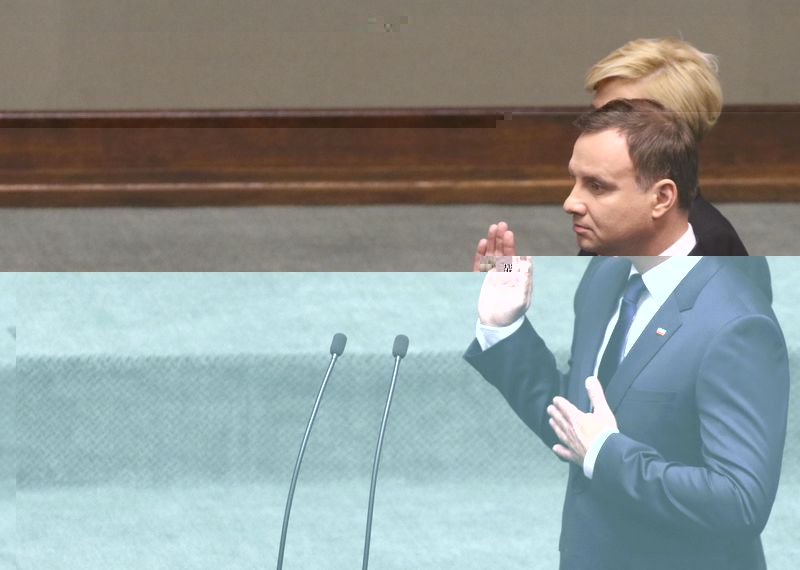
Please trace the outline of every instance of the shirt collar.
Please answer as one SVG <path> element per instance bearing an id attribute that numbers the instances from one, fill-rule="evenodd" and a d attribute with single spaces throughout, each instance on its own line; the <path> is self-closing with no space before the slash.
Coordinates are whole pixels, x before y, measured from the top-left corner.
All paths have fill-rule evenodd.
<path id="1" fill-rule="evenodd" d="M 666 260 L 642 274 L 642 279 L 646 287 L 648 292 L 656 301 L 659 305 L 663 304 L 689 272 L 702 258 L 701 256 L 675 256 Z M 632 265 L 631 270 L 631 274 L 639 272 Z"/>
<path id="2" fill-rule="evenodd" d="M 689 222 L 686 232 L 674 243 L 659 255 L 662 256 L 688 256 L 697 244 L 697 240 L 691 224 Z"/>

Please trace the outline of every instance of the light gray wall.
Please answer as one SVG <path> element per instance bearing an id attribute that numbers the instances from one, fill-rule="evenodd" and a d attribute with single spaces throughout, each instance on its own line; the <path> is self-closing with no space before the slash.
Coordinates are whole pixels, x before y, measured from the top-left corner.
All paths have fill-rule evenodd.
<path id="1" fill-rule="evenodd" d="M 589 101 L 581 86 L 585 70 L 597 59 L 631 38 L 677 35 L 720 57 L 722 81 L 728 103 L 783 103 L 800 101 L 800 77 L 794 63 L 800 53 L 800 3 L 795 0 L 596 0 L 378 0 L 6 0 L 0 22 L 1 109 L 246 108 L 295 107 L 517 105 L 583 104 Z"/>

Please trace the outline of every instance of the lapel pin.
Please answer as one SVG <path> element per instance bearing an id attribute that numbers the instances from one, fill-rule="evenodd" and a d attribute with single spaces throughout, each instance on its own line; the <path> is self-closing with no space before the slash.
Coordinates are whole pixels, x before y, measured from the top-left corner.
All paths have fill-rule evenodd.
<path id="1" fill-rule="evenodd" d="M 660 327 L 656 329 L 656 334 L 660 336 L 664 336 L 667 334 L 667 330 L 663 328 Z"/>

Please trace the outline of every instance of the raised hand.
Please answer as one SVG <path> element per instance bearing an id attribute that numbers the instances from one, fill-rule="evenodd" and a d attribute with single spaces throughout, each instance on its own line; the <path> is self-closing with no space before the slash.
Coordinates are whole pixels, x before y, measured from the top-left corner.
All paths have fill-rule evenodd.
<path id="1" fill-rule="evenodd" d="M 509 272 L 499 271 L 493 269 L 487 273 L 481 291 L 478 306 L 479 317 L 482 324 L 492 326 L 506 326 L 511 324 L 526 312 L 531 303 L 533 282 L 531 257 L 526 256 L 514 256 L 513 261 L 513 271 Z"/>
<path id="2" fill-rule="evenodd" d="M 509 228 L 507 222 L 501 221 L 499 223 L 491 225 L 488 230 L 486 238 L 479 240 L 473 260 L 473 271 L 486 271 L 490 268 L 482 268 L 480 260 L 485 256 L 512 256 L 516 255 L 516 249 L 514 241 L 514 234 Z"/>

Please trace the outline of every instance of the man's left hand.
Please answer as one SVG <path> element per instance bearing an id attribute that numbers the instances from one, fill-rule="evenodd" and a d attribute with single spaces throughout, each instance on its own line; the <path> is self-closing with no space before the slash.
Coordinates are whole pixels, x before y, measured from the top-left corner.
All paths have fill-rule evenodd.
<path id="1" fill-rule="evenodd" d="M 586 387 L 593 409 L 591 413 L 583 413 L 569 401 L 561 397 L 555 397 L 552 405 L 548 406 L 547 411 L 550 416 L 549 424 L 561 442 L 553 447 L 553 451 L 562 459 L 582 466 L 584 458 L 593 441 L 600 433 L 609 428 L 617 429 L 616 419 L 605 398 L 602 386 L 596 377 L 588 377 L 586 381 Z"/>

